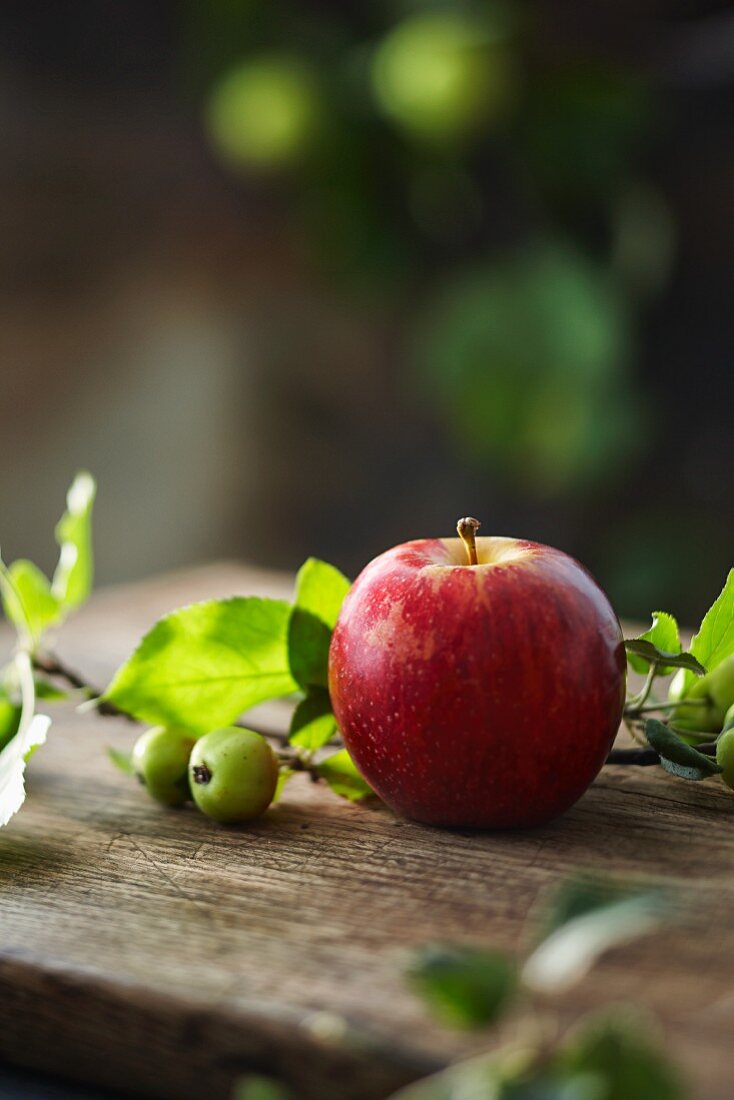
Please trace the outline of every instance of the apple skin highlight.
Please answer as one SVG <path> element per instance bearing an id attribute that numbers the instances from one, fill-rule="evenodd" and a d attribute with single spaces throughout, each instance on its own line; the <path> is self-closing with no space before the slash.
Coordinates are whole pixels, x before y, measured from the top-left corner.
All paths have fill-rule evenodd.
<path id="1" fill-rule="evenodd" d="M 624 704 L 626 663 L 620 625 L 606 596 L 584 568 L 563 552 L 532 542 L 494 537 L 477 539 L 478 565 L 467 565 L 466 550 L 459 539 L 422 539 L 395 547 L 373 560 L 360 574 L 346 598 L 332 638 L 329 665 L 329 689 L 336 718 L 347 747 L 363 777 L 390 807 L 403 816 L 431 825 L 472 828 L 517 828 L 543 824 L 559 816 L 581 797 L 602 767 L 617 732 Z"/>

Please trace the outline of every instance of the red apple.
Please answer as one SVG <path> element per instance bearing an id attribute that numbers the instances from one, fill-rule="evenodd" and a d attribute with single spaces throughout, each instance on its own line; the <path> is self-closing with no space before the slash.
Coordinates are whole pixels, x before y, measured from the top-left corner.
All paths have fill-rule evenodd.
<path id="1" fill-rule="evenodd" d="M 463 520 L 462 538 L 416 540 L 396 547 L 374 559 L 358 577 L 343 605 L 330 647 L 329 688 L 338 725 L 357 767 L 379 796 L 398 813 L 431 825 L 478 828 L 508 828 L 538 825 L 557 817 L 577 801 L 601 769 L 619 726 L 624 701 L 626 664 L 620 625 L 606 596 L 583 567 L 561 551 L 533 542 L 495 536 L 475 539 Z"/>

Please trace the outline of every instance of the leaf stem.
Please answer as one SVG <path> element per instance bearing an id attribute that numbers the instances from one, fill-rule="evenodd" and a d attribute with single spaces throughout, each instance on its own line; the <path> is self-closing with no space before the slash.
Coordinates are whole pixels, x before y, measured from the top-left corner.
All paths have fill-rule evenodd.
<path id="1" fill-rule="evenodd" d="M 641 705 L 642 706 L 634 706 L 630 703 L 625 704 L 625 714 L 631 716 L 658 711 L 671 711 L 683 706 L 687 707 L 692 706 L 705 706 L 709 703 L 707 699 L 685 699 L 675 702 L 659 703 L 655 702 Z"/>
<path id="2" fill-rule="evenodd" d="M 639 693 L 631 698 L 628 702 L 625 710 L 638 710 L 646 701 L 650 694 L 657 671 L 658 663 L 654 659 L 650 664 L 646 678 Z"/>

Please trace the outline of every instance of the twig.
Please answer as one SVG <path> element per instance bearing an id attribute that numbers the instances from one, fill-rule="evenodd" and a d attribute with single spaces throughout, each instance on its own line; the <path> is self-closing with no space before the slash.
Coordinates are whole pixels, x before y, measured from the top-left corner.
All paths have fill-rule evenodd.
<path id="1" fill-rule="evenodd" d="M 55 655 L 43 654 L 34 654 L 33 659 L 33 665 L 34 669 L 63 682 L 73 689 L 82 692 L 88 701 L 93 702 L 98 713 L 105 716 L 120 717 L 132 722 L 137 720 L 121 709 L 101 698 L 103 692 L 90 684 L 78 673 L 60 661 Z"/>
<path id="2" fill-rule="evenodd" d="M 639 693 L 628 700 L 624 710 L 631 713 L 643 706 L 650 694 L 657 671 L 657 661 L 652 661 L 648 670 L 647 676 Z"/>
<path id="3" fill-rule="evenodd" d="M 623 765 L 651 766 L 660 764 L 659 756 L 653 749 L 635 748 L 611 749 L 604 764 Z"/>
<path id="4" fill-rule="evenodd" d="M 674 702 L 660 703 L 654 702 L 635 707 L 629 705 L 625 706 L 625 715 L 632 716 L 659 711 L 673 711 L 681 707 L 706 706 L 708 701 L 705 699 L 687 699 Z"/>
<path id="5" fill-rule="evenodd" d="M 61 661 L 55 654 L 38 654 L 33 657 L 34 669 L 54 679 L 61 681 L 74 690 L 81 692 L 89 704 L 93 706 L 97 713 L 104 716 L 121 718 L 132 723 L 138 723 L 137 719 L 127 712 L 102 698 L 103 692 L 91 684 L 80 674 Z M 289 734 L 282 730 L 242 721 L 238 721 L 234 724 L 250 729 L 270 739 L 283 744 L 288 744 Z M 333 737 L 327 744 L 340 746 L 341 739 Z M 294 770 L 309 770 L 299 766 Z"/>
<path id="6" fill-rule="evenodd" d="M 606 764 L 648 766 L 660 764 L 660 758 L 657 752 L 650 748 L 617 748 L 610 751 L 605 762 Z M 712 742 L 696 746 L 697 751 L 707 756 L 716 756 L 716 743 Z"/>

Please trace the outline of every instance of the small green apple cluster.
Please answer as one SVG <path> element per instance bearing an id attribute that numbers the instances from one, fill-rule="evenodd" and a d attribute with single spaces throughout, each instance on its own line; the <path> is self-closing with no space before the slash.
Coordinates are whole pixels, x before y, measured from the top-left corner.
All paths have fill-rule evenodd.
<path id="1" fill-rule="evenodd" d="M 721 777 L 726 786 L 734 791 L 734 656 L 733 654 L 696 682 L 676 712 L 675 727 L 683 731 L 692 730 L 716 732 L 721 731 L 716 739 L 716 762 L 722 768 Z"/>
<path id="2" fill-rule="evenodd" d="M 723 769 L 721 775 L 722 780 L 730 789 L 734 790 L 734 702 L 726 713 L 723 730 L 717 739 L 716 746 L 716 762 Z"/>
<path id="3" fill-rule="evenodd" d="M 726 723 L 734 701 L 734 653 L 699 679 L 698 678 L 683 699 L 680 694 L 681 680 L 673 683 L 669 695 L 671 701 L 679 703 L 675 716 L 675 727 L 680 730 L 700 731 L 718 733 Z"/>
<path id="4" fill-rule="evenodd" d="M 259 734 L 249 729 L 233 726 L 218 729 L 196 738 L 190 731 L 174 727 L 157 726 L 148 730 L 137 740 L 132 753 L 132 766 L 135 773 L 154 799 L 168 806 L 179 806 L 191 800 L 206 815 L 223 824 L 241 824 L 253 821 L 264 813 L 273 801 L 279 778 L 278 761 L 268 742 Z"/>

